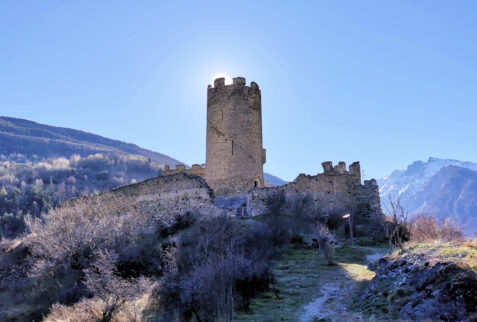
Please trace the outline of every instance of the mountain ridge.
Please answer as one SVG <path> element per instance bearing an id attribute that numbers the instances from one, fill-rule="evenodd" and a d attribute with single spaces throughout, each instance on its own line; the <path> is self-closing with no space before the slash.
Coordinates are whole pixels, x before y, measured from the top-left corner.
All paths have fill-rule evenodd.
<path id="1" fill-rule="evenodd" d="M 477 180 L 477 163 L 448 159 L 442 159 L 430 157 L 427 162 L 418 160 L 412 163 L 404 170 L 395 170 L 389 175 L 378 180 L 383 207 L 386 211 L 390 198 L 395 199 L 399 198 L 402 204 L 412 217 L 417 214 L 434 215 L 440 220 L 446 217 L 450 217 L 460 225 L 466 234 L 471 235 L 477 231 Z"/>
<path id="2" fill-rule="evenodd" d="M 42 156 L 47 158 L 56 157 L 69 157 L 74 154 L 78 154 L 84 156 L 97 153 L 121 153 L 141 155 L 150 159 L 158 163 L 172 166 L 183 163 L 164 154 L 141 148 L 135 144 L 123 142 L 80 130 L 47 125 L 24 119 L 0 116 L 0 142 L 9 142 L 0 146 L 0 154 L 8 155 L 14 153 L 21 153 L 27 155 L 33 155 Z"/>

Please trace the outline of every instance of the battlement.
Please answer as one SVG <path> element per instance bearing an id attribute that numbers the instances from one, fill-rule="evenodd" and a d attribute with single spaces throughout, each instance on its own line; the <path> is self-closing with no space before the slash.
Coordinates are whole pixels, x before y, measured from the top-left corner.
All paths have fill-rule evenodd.
<path id="1" fill-rule="evenodd" d="M 205 167 L 202 166 L 198 164 L 193 164 L 191 168 L 187 169 L 184 164 L 177 164 L 174 169 L 171 169 L 168 164 L 164 166 L 164 170 L 162 172 L 162 176 L 167 176 L 179 173 L 186 173 L 199 176 L 205 179 L 205 171 L 206 173 Z"/>
<path id="2" fill-rule="evenodd" d="M 214 83 L 212 87 L 212 85 L 208 85 L 208 90 L 212 89 L 213 88 L 217 89 L 222 88 L 241 87 L 241 86 L 250 88 L 254 90 L 259 90 L 259 88 L 258 84 L 252 81 L 248 87 L 246 84 L 246 79 L 243 77 L 234 77 L 233 80 L 232 84 L 226 85 L 225 82 L 225 78 L 218 78 L 214 80 Z"/>
<path id="3" fill-rule="evenodd" d="M 339 162 L 338 165 L 333 166 L 333 163 L 330 161 L 326 161 L 322 163 L 323 171 L 323 173 L 328 174 L 346 174 L 359 175 L 360 178 L 360 166 L 359 162 L 354 162 L 349 166 L 349 170 L 347 171 L 346 167 L 346 163 L 342 161 Z"/>

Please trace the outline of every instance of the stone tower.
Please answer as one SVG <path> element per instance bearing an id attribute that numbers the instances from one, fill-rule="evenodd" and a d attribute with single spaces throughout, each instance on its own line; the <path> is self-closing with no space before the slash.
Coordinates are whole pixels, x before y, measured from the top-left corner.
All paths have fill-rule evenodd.
<path id="1" fill-rule="evenodd" d="M 244 194 L 254 187 L 264 187 L 263 166 L 266 160 L 266 153 L 262 146 L 261 92 L 257 84 L 253 82 L 247 87 L 245 78 L 239 77 L 233 79 L 233 85 L 225 85 L 225 78 L 219 78 L 214 81 L 214 86 L 209 85 L 207 92 L 207 128 L 206 151 L 206 181 L 214 190 L 217 195 L 227 196 Z"/>

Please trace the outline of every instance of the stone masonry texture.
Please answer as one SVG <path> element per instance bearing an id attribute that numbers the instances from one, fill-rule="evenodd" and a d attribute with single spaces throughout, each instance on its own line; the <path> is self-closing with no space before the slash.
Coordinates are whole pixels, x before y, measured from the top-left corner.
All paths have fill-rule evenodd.
<path id="1" fill-rule="evenodd" d="M 235 195 L 246 194 L 251 188 L 264 186 L 263 167 L 265 161 L 265 151 L 262 145 L 261 91 L 256 83 L 252 82 L 250 86 L 246 86 L 245 78 L 238 77 L 233 79 L 233 84 L 225 86 L 225 80 L 221 78 L 216 79 L 213 87 L 209 85 L 207 92 L 207 126 L 206 157 L 206 180 L 217 195 Z"/>
<path id="2" fill-rule="evenodd" d="M 264 188 L 255 188 L 248 193 L 248 198 L 247 203 L 249 215 L 254 216 L 267 213 L 266 202 L 269 195 L 275 191 L 279 190 L 283 190 L 288 198 L 292 197 L 297 194 L 310 194 L 315 202 L 317 207 L 321 212 L 329 214 L 345 214 L 347 213 L 358 214 L 369 218 L 382 215 L 382 212 L 380 203 L 379 190 L 375 180 L 366 180 L 361 185 L 361 178 L 359 161 L 351 164 L 347 172 L 345 162 L 340 162 L 338 166 L 333 167 L 331 162 L 324 162 L 322 164 L 324 172 L 313 176 L 300 174 L 294 181 L 280 187 Z"/>

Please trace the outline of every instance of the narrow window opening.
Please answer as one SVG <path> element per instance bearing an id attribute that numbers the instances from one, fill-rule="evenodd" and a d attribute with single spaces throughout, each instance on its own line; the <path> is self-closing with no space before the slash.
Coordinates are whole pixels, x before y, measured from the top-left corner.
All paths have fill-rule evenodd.
<path id="1" fill-rule="evenodd" d="M 254 187 L 257 187 L 258 185 L 258 183 L 255 179 L 254 183 Z"/>
<path id="2" fill-rule="evenodd" d="M 223 109 L 221 112 L 221 119 L 223 122 Z"/>
<path id="3" fill-rule="evenodd" d="M 234 153 L 234 142 L 232 139 L 232 156 Z"/>

